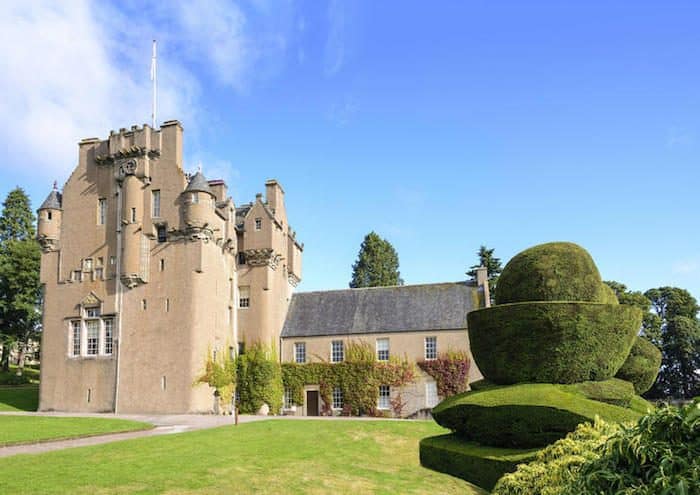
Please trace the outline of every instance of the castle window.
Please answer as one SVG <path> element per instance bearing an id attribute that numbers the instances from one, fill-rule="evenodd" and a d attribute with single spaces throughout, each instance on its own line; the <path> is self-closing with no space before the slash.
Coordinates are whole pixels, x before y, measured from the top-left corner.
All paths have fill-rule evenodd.
<path id="1" fill-rule="evenodd" d="M 246 264 L 246 257 L 245 252 L 239 252 L 238 255 L 238 264 L 241 265 L 242 265 Z"/>
<path id="2" fill-rule="evenodd" d="M 71 356 L 80 356 L 81 352 L 81 321 L 71 321 Z"/>
<path id="3" fill-rule="evenodd" d="M 143 310 L 145 311 L 147 308 L 147 301 L 146 299 L 142 299 L 141 303 L 142 309 Z"/>
<path id="4" fill-rule="evenodd" d="M 389 338 L 381 338 L 376 340 L 376 344 L 377 360 L 380 361 L 389 361 Z"/>
<path id="5" fill-rule="evenodd" d="M 306 363 L 306 349 L 305 342 L 298 342 L 294 344 L 295 356 L 295 362 L 301 364 Z"/>
<path id="6" fill-rule="evenodd" d="M 79 282 L 82 281 L 82 271 L 80 270 L 76 270 L 72 272 L 71 280 L 75 282 Z"/>
<path id="7" fill-rule="evenodd" d="M 430 408 L 434 407 L 438 404 L 439 400 L 437 390 L 437 386 L 436 382 L 429 382 L 425 384 L 425 395 L 426 407 Z"/>
<path id="8" fill-rule="evenodd" d="M 437 338 L 433 336 L 431 337 L 425 337 L 425 360 L 433 360 L 437 359 Z"/>
<path id="9" fill-rule="evenodd" d="M 161 388 L 164 392 L 166 389 L 167 385 L 166 376 L 162 376 L 161 379 Z"/>
<path id="10" fill-rule="evenodd" d="M 98 267 L 97 269 L 96 267 L 93 276 L 93 280 L 102 280 L 103 278 L 103 269 L 102 267 Z"/>
<path id="11" fill-rule="evenodd" d="M 246 286 L 247 287 L 239 287 L 239 307 L 244 309 L 250 307 L 250 288 Z"/>
<path id="12" fill-rule="evenodd" d="M 331 344 L 331 363 L 338 363 L 344 361 L 344 345 L 343 341 L 339 340 L 334 340 Z"/>
<path id="13" fill-rule="evenodd" d="M 160 217 L 160 190 L 153 190 L 152 193 L 152 217 L 156 218 Z"/>
<path id="14" fill-rule="evenodd" d="M 377 408 L 381 410 L 385 410 L 390 408 L 390 385 L 379 385 L 379 395 L 378 399 Z"/>
<path id="15" fill-rule="evenodd" d="M 92 271 L 93 267 L 93 260 L 90 258 L 88 258 L 83 260 L 83 270 L 84 272 L 88 272 Z"/>
<path id="16" fill-rule="evenodd" d="M 342 389 L 341 389 L 337 387 L 333 389 L 332 396 L 332 409 L 334 409 L 339 410 L 343 408 L 343 396 Z"/>
<path id="17" fill-rule="evenodd" d="M 160 271 L 164 271 L 165 267 L 165 259 L 161 258 L 159 263 L 159 267 Z"/>
<path id="18" fill-rule="evenodd" d="M 170 302 L 169 298 L 166 298 L 165 303 L 165 311 L 168 312 L 170 311 Z"/>
<path id="19" fill-rule="evenodd" d="M 111 355 L 113 351 L 113 319 L 104 319 L 104 355 Z"/>
<path id="20" fill-rule="evenodd" d="M 99 340 L 100 326 L 98 320 L 86 320 L 87 334 L 87 355 L 97 355 L 99 351 Z"/>
<path id="21" fill-rule="evenodd" d="M 110 265 L 114 266 L 116 263 L 116 257 L 114 256 L 110 256 Z"/>
<path id="22" fill-rule="evenodd" d="M 89 307 L 91 308 L 86 308 L 84 309 L 85 317 L 88 318 L 95 318 L 100 316 L 100 308 L 98 307 Z"/>
<path id="23" fill-rule="evenodd" d="M 285 389 L 284 394 L 284 409 L 291 409 L 294 407 L 293 396 L 290 389 Z"/>
<path id="24" fill-rule="evenodd" d="M 193 204 L 198 204 L 199 202 L 199 197 L 197 192 L 193 192 L 190 197 L 192 205 Z"/>
<path id="25" fill-rule="evenodd" d="M 163 243 L 167 241 L 167 229 L 165 225 L 161 225 L 157 226 L 157 239 L 159 243 Z"/>
<path id="26" fill-rule="evenodd" d="M 47 211 L 47 218 L 48 220 L 52 220 L 52 213 L 51 211 Z"/>
<path id="27" fill-rule="evenodd" d="M 131 207 L 131 223 L 135 223 L 136 221 L 136 208 Z"/>
<path id="28" fill-rule="evenodd" d="M 256 231 L 260 231 L 262 228 L 262 218 L 256 218 L 255 221 L 255 229 Z"/>
<path id="29" fill-rule="evenodd" d="M 243 355 L 245 352 L 245 342 L 239 342 L 238 345 L 238 355 Z"/>
<path id="30" fill-rule="evenodd" d="M 98 224 L 103 226 L 106 222 L 107 210 L 107 200 L 104 198 L 100 198 L 98 201 Z"/>

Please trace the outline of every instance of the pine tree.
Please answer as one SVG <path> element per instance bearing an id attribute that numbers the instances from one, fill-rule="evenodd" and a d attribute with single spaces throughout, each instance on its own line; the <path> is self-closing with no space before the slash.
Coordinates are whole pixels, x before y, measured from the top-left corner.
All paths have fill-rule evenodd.
<path id="1" fill-rule="evenodd" d="M 495 293 L 498 278 L 502 271 L 502 266 L 500 258 L 495 257 L 494 254 L 495 248 L 489 249 L 484 245 L 481 245 L 477 253 L 480 264 L 472 265 L 466 274 L 474 280 L 476 277 L 476 270 L 483 266 L 487 268 L 487 272 L 491 297 L 492 301 L 493 300 Z"/>
<path id="2" fill-rule="evenodd" d="M 353 266 L 352 279 L 349 284 L 350 288 L 377 287 L 403 285 L 403 281 L 400 276 L 398 254 L 390 243 L 372 231 L 366 235 L 361 245 L 357 260 Z"/>
<path id="3" fill-rule="evenodd" d="M 29 199 L 21 188 L 17 188 L 9 193 L 3 205 L 3 209 L 0 215 L 0 341 L 3 347 L 3 353 L 0 357 L 0 363 L 6 372 L 9 368 L 9 348 L 18 344 L 20 361 L 19 373 L 21 373 L 25 350 L 29 340 L 36 336 L 40 323 L 40 298 L 41 294 L 39 276 L 41 254 L 39 245 L 35 238 L 34 218 Z"/>

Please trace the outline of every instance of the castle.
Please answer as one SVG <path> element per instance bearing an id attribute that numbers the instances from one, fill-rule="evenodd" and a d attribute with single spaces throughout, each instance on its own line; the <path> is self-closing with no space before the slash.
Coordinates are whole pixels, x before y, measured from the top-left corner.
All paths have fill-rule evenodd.
<path id="1" fill-rule="evenodd" d="M 469 350 L 465 313 L 488 302 L 488 285 L 483 271 L 476 282 L 291 294 L 301 279 L 303 246 L 288 223 L 282 186 L 275 180 L 265 182 L 265 196 L 259 193 L 251 203 L 235 206 L 222 180 L 207 180 L 200 171 L 190 177 L 182 169 L 183 128 L 178 121 L 166 121 L 158 130 L 147 125 L 112 131 L 107 139 L 83 139 L 79 144 L 79 163 L 59 193 L 56 186 L 38 210 L 38 236 L 42 249 L 41 276 L 44 292 L 40 410 L 134 413 L 184 413 L 211 412 L 214 402 L 211 387 L 195 384 L 208 353 L 237 355 L 253 342 L 278 348 L 281 360 L 304 363 L 314 359 L 343 360 L 343 343 L 354 337 L 376 344 L 379 359 L 394 354 L 427 359 L 446 349 Z M 318 386 L 309 385 L 302 405 L 285 404 L 288 413 L 315 415 L 319 410 Z M 437 401 L 434 380 L 426 376 L 416 387 L 414 410 Z M 388 387 L 378 390 L 378 400 L 387 402 L 391 393 Z M 472 379 L 481 377 L 475 369 Z"/>

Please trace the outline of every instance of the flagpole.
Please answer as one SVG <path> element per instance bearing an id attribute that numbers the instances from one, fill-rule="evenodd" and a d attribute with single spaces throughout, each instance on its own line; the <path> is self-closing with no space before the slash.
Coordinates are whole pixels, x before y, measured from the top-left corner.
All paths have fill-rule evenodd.
<path id="1" fill-rule="evenodd" d="M 157 49 L 156 40 L 153 40 L 152 47 L 152 59 L 151 70 L 152 92 L 152 126 L 155 130 L 156 126 L 156 115 L 157 93 Z"/>

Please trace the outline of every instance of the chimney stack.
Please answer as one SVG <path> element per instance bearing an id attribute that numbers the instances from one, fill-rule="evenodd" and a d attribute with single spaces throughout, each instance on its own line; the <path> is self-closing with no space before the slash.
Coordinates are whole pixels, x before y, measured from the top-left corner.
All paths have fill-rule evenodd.
<path id="1" fill-rule="evenodd" d="M 490 294 L 488 276 L 488 272 L 487 267 L 481 266 L 476 269 L 476 278 L 477 286 L 483 294 L 484 300 L 484 307 L 490 307 Z"/>

